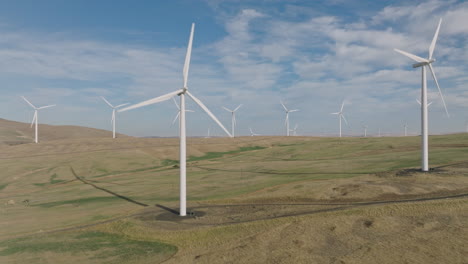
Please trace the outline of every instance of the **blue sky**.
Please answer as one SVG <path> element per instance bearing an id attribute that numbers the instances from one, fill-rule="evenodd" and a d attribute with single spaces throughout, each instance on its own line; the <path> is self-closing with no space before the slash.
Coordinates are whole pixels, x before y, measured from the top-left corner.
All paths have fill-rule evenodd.
<path id="1" fill-rule="evenodd" d="M 420 109 L 416 102 L 420 92 L 420 71 L 411 67 L 412 61 L 392 50 L 397 47 L 425 58 L 440 17 L 443 21 L 434 56 L 438 60 L 433 64 L 452 117 L 446 117 L 433 80 L 428 76 L 429 101 L 435 102 L 430 106 L 429 123 L 431 133 L 463 132 L 468 116 L 468 43 L 468 3 L 461 1 L 293 1 L 252 1 L 218 0 L 196 1 L 90 1 L 32 1 L 0 1 L 0 117 L 29 123 L 33 113 L 19 95 L 24 95 L 35 105 L 58 104 L 55 108 L 42 110 L 38 116 L 41 124 L 74 125 L 110 129 L 111 110 L 98 96 L 104 96 L 113 104 L 136 103 L 173 91 L 182 86 L 182 69 L 191 21 L 196 24 L 189 80 L 189 90 L 204 102 L 229 129 L 231 115 L 221 107 L 233 108 L 243 103 L 237 114 L 238 134 L 248 135 L 250 126 L 256 133 L 272 135 L 284 134 L 284 112 L 279 102 L 283 100 L 288 107 L 301 110 L 290 115 L 291 126 L 298 125 L 297 133 L 303 135 L 338 134 L 338 118 L 329 113 L 338 111 L 342 100 L 346 102 L 344 111 L 351 126 L 343 128 L 345 134 L 358 135 L 363 132 L 362 124 L 368 125 L 368 134 L 376 134 L 379 126 L 384 134 L 402 134 L 405 121 L 411 134 L 419 133 Z M 171 100 L 163 103 L 121 113 L 117 117 L 118 131 L 135 136 L 177 136 L 177 127 L 170 125 L 177 111 Z M 188 114 L 188 136 L 205 135 L 209 126 L 213 135 L 223 135 L 221 130 L 190 100 L 187 107 L 196 111 Z"/>

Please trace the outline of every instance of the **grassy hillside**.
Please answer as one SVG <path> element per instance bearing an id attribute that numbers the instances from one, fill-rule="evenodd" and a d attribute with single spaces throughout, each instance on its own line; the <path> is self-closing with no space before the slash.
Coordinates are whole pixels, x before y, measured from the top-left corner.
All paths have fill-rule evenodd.
<path id="1" fill-rule="evenodd" d="M 39 124 L 39 137 L 40 141 L 48 141 L 62 139 L 91 138 L 111 137 L 113 132 L 104 130 L 77 126 L 56 126 L 43 124 Z M 35 128 L 30 126 L 30 124 L 2 119 L 0 119 L 0 144 L 5 145 L 14 145 L 34 142 L 35 132 Z M 119 135 L 121 137 L 127 137 L 124 135 Z"/>
<path id="2" fill-rule="evenodd" d="M 79 138 L 0 147 L 0 263 L 25 263 L 32 259 L 39 259 L 39 263 L 56 263 L 65 258 L 72 263 L 136 263 L 157 262 L 170 258 L 169 263 L 199 262 L 204 263 L 230 263 L 287 262 L 290 258 L 295 263 L 388 263 L 405 261 L 427 263 L 463 263 L 468 255 L 464 248 L 468 235 L 468 199 L 463 197 L 429 201 L 416 201 L 423 198 L 448 197 L 468 193 L 468 134 L 430 137 L 430 165 L 435 169 L 429 173 L 419 172 L 419 137 L 377 138 L 248 137 L 234 138 L 188 138 L 188 207 L 193 216 L 182 219 L 173 213 L 178 210 L 178 139 L 118 138 Z M 118 252 L 121 247 L 129 248 L 113 260 L 111 252 Z M 405 203 L 379 203 L 403 200 L 410 200 Z M 144 252 L 131 248 L 155 248 Z M 91 250 L 88 245 L 96 245 L 96 250 Z"/>

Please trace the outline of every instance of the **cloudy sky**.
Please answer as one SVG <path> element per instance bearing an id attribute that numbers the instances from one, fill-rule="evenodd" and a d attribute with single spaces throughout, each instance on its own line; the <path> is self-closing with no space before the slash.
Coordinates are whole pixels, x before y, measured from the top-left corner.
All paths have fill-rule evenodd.
<path id="1" fill-rule="evenodd" d="M 107 0 L 45 1 L 23 0 L 19 1 L 0 1 L 0 118 L 30 123 L 33 113 L 20 96 L 24 95 L 36 106 L 56 104 L 55 108 L 42 110 L 39 115 L 40 123 L 83 126 L 110 129 L 111 110 L 99 97 L 104 96 L 113 104 L 136 103 L 176 90 L 182 86 L 182 70 L 191 22 L 196 24 L 189 80 L 189 90 L 204 102 L 221 121 L 230 129 L 230 114 L 221 107 L 234 108 L 243 103 L 237 114 L 238 134 L 249 135 L 249 126 L 258 134 L 279 135 L 285 133 L 284 122 L 285 114 L 279 101 L 283 100 L 287 107 L 301 110 L 290 115 L 291 127 L 298 125 L 297 133 L 301 135 L 338 134 L 338 117 L 330 114 L 339 110 L 341 103 L 345 99 L 344 113 L 350 125 L 344 128 L 344 134 L 357 135 L 363 132 L 362 125 L 368 125 L 368 134 L 375 134 L 380 127 L 383 134 L 401 135 L 405 121 L 411 134 L 419 133 L 420 109 L 415 99 L 420 97 L 421 71 L 410 66 L 414 62 L 392 50 L 398 48 L 426 58 L 439 18 L 443 19 L 434 55 L 437 61 L 433 64 L 450 113 L 448 119 L 433 80 L 428 74 L 429 101 L 434 103 L 429 107 L 429 126 L 432 134 L 464 131 L 468 117 L 468 3 L 461 1 L 377 1 L 345 0 L 321 1 L 231 0 L 123 1 Z M 177 125 L 170 126 L 177 110 L 172 101 L 117 114 L 117 131 L 136 136 L 177 136 Z M 187 107 L 196 112 L 187 114 L 188 136 L 204 136 L 210 128 L 213 135 L 223 135 L 221 129 L 189 99 Z"/>

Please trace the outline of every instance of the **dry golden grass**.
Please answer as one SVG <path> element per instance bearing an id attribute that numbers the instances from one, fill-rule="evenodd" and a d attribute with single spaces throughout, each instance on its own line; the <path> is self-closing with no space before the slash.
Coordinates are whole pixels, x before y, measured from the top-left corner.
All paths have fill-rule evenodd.
<path id="1" fill-rule="evenodd" d="M 42 263 L 57 263 L 66 258 L 70 263 L 99 262 L 95 257 L 102 253 L 86 250 L 78 253 L 69 251 L 35 251 L 12 239 L 34 234 L 46 241 L 70 241 L 81 232 L 96 231 L 124 236 L 125 243 L 162 242 L 177 246 L 179 250 L 167 263 L 405 263 L 468 263 L 466 250 L 468 218 L 467 198 L 399 203 L 392 203 L 396 200 L 446 196 L 468 192 L 468 134 L 430 137 L 430 165 L 438 168 L 428 174 L 409 169 L 419 167 L 419 138 L 342 138 L 280 137 L 188 138 L 188 205 L 198 216 L 182 219 L 155 205 L 160 204 L 173 210 L 178 210 L 178 139 L 146 138 L 77 138 L 45 140 L 39 144 L 3 145 L 0 149 L 0 263 L 26 263 L 39 256 Z M 6 255 L 3 250 L 23 246 L 25 252 Z M 150 256 L 159 262 L 166 258 L 169 251 Z M 390 201 L 390 204 L 359 204 L 367 201 Z M 121 263 L 140 263 L 127 259 Z"/>

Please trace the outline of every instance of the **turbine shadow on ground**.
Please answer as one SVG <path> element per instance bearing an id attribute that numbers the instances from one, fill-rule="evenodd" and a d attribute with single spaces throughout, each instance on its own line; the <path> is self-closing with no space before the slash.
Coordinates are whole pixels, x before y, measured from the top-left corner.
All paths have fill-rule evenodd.
<path id="1" fill-rule="evenodd" d="M 160 204 L 156 204 L 156 207 L 158 207 L 167 211 L 173 214 L 178 215 L 179 215 L 179 211 L 170 208 Z"/>
<path id="2" fill-rule="evenodd" d="M 282 172 L 266 171 L 256 170 L 258 171 L 252 170 L 242 170 L 243 173 L 244 172 L 263 174 L 272 175 L 315 175 L 336 174 L 347 174 L 352 175 L 369 174 L 373 174 L 378 173 L 381 171 L 363 172 Z M 240 172 L 241 170 L 217 169 L 219 168 L 210 168 L 202 166 L 191 165 L 190 167 L 192 167 L 204 170 L 211 171 L 235 172 Z"/>
<path id="3" fill-rule="evenodd" d="M 116 193 L 106 189 L 98 186 L 94 184 L 87 181 L 81 177 L 77 175 L 73 168 L 71 166 L 70 169 L 75 178 L 85 184 L 90 185 L 95 188 L 102 191 L 106 192 L 114 196 L 122 199 L 135 204 L 145 207 L 149 206 L 148 204 L 142 203 L 134 200 L 130 198 Z"/>

